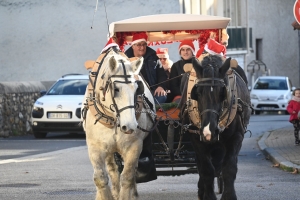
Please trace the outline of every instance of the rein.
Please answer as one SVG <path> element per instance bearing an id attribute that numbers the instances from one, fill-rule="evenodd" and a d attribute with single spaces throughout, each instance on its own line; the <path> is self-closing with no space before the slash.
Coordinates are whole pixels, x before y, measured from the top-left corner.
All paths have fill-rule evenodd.
<path id="1" fill-rule="evenodd" d="M 177 76 L 167 80 L 163 81 L 158 84 L 151 85 L 150 87 L 154 87 L 162 84 L 163 83 L 169 82 L 171 80 L 182 77 L 184 74 L 181 74 Z"/>

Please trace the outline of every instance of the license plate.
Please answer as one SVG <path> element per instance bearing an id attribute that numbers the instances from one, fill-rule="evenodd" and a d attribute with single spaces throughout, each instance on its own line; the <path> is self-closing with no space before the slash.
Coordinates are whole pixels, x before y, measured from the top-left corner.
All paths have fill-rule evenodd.
<path id="1" fill-rule="evenodd" d="M 265 110 L 274 110 L 274 108 L 272 107 L 263 107 L 260 109 Z"/>
<path id="2" fill-rule="evenodd" d="M 70 113 L 48 113 L 48 118 L 55 119 L 69 119 L 70 117 Z"/>

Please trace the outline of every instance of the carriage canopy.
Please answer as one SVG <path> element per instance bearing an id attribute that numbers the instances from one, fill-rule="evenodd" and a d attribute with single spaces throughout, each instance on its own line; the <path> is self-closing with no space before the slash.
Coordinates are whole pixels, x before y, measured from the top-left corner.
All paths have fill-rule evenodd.
<path id="1" fill-rule="evenodd" d="M 133 33 L 147 31 L 149 45 L 153 45 L 170 43 L 186 39 L 197 40 L 199 41 L 199 46 L 204 45 L 210 34 L 212 32 L 216 33 L 216 41 L 220 40 L 221 31 L 227 27 L 230 21 L 230 18 L 223 17 L 217 16 L 203 15 L 187 14 L 160 14 L 156 15 L 151 15 L 132 18 L 114 22 L 109 25 L 110 37 L 114 37 L 121 48 L 122 47 L 131 42 Z"/>

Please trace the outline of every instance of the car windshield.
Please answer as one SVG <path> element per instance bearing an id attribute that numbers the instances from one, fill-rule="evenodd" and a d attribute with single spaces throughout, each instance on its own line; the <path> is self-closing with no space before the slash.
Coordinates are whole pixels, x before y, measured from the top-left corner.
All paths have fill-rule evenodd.
<path id="1" fill-rule="evenodd" d="M 254 89 L 271 90 L 287 90 L 288 88 L 286 81 L 283 79 L 259 79 L 256 84 L 255 83 Z"/>
<path id="2" fill-rule="evenodd" d="M 51 88 L 47 94 L 48 95 L 84 95 L 88 82 L 88 80 L 82 79 L 78 80 L 60 80 Z"/>

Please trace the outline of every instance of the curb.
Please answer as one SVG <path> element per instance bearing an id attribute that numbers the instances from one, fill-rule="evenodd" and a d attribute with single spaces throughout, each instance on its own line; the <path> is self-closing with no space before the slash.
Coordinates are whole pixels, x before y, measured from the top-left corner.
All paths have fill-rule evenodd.
<path id="1" fill-rule="evenodd" d="M 268 132 L 265 132 L 258 142 L 259 149 L 263 152 L 265 156 L 275 164 L 279 164 L 279 167 L 282 169 L 288 169 L 288 171 L 292 171 L 295 169 L 297 169 L 299 174 L 300 170 L 300 165 L 295 164 L 287 160 L 276 151 L 273 148 L 269 147 L 265 144 L 265 140 L 268 138 L 271 133 L 271 131 Z"/>

